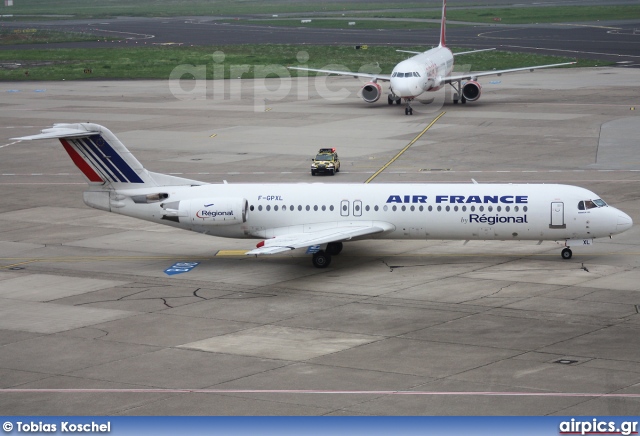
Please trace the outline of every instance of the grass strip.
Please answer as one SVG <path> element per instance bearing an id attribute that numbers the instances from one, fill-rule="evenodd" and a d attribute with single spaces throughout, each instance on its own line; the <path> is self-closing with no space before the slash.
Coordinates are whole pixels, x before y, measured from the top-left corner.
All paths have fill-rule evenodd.
<path id="1" fill-rule="evenodd" d="M 0 50 L 0 81 L 42 81 L 100 79 L 164 79 L 175 78 L 176 71 L 184 72 L 188 76 L 192 71 L 197 78 L 217 79 L 270 77 L 290 75 L 294 77 L 301 73 L 285 70 L 285 66 L 305 66 L 311 68 L 326 68 L 375 73 L 389 73 L 397 63 L 412 55 L 396 52 L 394 47 L 382 46 L 370 46 L 365 50 L 357 50 L 352 46 L 249 45 L 232 45 L 212 47 L 178 47 L 172 46 L 121 48 L 82 49 Z M 462 56 L 456 59 L 456 64 L 467 71 L 479 71 L 540 65 L 572 61 L 572 58 L 498 51 L 492 51 Z M 581 67 L 612 65 L 613 63 L 598 61 L 580 60 L 577 65 Z M 397 47 L 406 50 L 422 51 L 429 47 Z M 459 51 L 468 50 L 460 47 Z"/>

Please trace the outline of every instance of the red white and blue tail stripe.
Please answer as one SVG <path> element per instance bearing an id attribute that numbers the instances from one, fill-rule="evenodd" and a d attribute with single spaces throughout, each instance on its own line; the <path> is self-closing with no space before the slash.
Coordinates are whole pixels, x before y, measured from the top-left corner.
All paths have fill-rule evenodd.
<path id="1" fill-rule="evenodd" d="M 115 185 L 121 187 L 128 186 L 132 187 L 156 184 L 148 171 L 144 169 L 142 165 L 117 138 L 112 132 L 102 126 L 89 123 L 80 123 L 78 124 L 57 124 L 52 128 L 42 130 L 41 134 L 19 138 L 15 139 L 28 140 L 58 138 L 76 166 L 80 169 L 90 184 L 101 185 Z"/>
<path id="2" fill-rule="evenodd" d="M 115 151 L 108 141 L 104 139 L 102 135 L 93 135 L 82 138 L 60 138 L 61 143 L 73 161 L 91 183 L 132 183 L 136 184 L 144 182 L 137 172 Z"/>

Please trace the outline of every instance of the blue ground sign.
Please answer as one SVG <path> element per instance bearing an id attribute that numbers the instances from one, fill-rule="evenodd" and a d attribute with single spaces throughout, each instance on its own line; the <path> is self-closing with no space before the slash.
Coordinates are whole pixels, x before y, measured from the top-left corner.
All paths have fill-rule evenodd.
<path id="1" fill-rule="evenodd" d="M 164 271 L 165 274 L 169 275 L 169 276 L 188 272 L 197 266 L 201 262 L 177 262 L 169 268 Z"/>

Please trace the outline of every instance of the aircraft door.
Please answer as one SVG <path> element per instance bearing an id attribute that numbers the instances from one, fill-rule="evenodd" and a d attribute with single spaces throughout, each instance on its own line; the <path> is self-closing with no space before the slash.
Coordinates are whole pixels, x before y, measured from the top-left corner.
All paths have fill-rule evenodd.
<path id="1" fill-rule="evenodd" d="M 359 217 L 362 216 L 362 201 L 359 200 L 355 200 L 353 203 L 353 216 Z"/>
<path id="2" fill-rule="evenodd" d="M 349 216 L 349 201 L 347 200 L 343 200 L 341 201 L 340 212 L 341 216 Z"/>
<path id="3" fill-rule="evenodd" d="M 564 202 L 551 202 L 551 222 L 549 227 L 559 229 L 567 227 L 564 221 Z"/>

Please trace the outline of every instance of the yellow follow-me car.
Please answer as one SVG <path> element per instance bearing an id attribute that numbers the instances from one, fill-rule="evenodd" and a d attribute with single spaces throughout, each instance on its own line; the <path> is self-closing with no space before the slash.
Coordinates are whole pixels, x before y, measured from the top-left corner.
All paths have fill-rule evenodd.
<path id="1" fill-rule="evenodd" d="M 340 162 L 335 148 L 320 148 L 318 153 L 315 158 L 312 158 L 311 171 L 312 176 L 322 173 L 333 175 L 340 171 Z"/>

